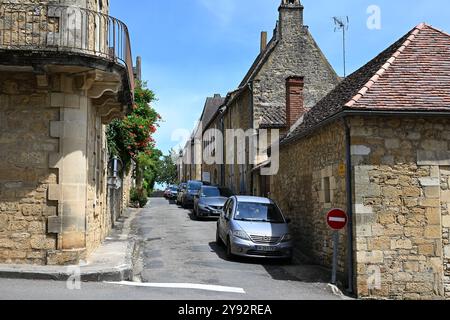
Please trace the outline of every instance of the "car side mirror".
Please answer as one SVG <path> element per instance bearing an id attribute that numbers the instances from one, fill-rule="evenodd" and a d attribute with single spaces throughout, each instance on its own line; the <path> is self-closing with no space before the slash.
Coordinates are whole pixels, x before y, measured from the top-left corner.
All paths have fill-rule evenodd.
<path id="1" fill-rule="evenodd" d="M 289 224 L 293 221 L 289 218 L 286 218 L 286 223 Z"/>

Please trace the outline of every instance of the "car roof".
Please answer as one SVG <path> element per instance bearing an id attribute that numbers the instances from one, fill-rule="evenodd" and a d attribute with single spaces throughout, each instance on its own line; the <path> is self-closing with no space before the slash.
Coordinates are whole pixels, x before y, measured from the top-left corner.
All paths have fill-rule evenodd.
<path id="1" fill-rule="evenodd" d="M 239 202 L 248 202 L 252 203 L 269 204 L 273 204 L 273 201 L 267 198 L 250 196 L 235 196 L 236 200 Z"/>

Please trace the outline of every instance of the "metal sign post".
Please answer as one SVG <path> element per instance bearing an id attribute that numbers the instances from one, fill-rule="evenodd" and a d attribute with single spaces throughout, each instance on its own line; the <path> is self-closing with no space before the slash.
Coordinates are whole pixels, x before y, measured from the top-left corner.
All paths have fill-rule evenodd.
<path id="1" fill-rule="evenodd" d="M 333 256 L 332 273 L 332 277 L 331 284 L 336 285 L 337 283 L 337 276 L 339 244 L 339 230 L 344 229 L 347 224 L 348 220 L 348 216 L 347 216 L 346 212 L 340 209 L 333 209 L 328 213 L 327 218 L 327 223 L 330 228 L 334 230 L 333 237 Z"/>
<path id="2" fill-rule="evenodd" d="M 333 240 L 333 258 L 332 277 L 331 284 L 336 285 L 337 283 L 337 274 L 338 260 L 339 240 L 339 231 L 335 230 L 337 231 L 334 231 Z"/>

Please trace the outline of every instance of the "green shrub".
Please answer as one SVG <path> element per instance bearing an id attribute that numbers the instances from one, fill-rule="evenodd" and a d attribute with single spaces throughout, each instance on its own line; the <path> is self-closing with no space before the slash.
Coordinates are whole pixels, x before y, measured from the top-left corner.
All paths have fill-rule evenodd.
<path id="1" fill-rule="evenodd" d="M 146 190 L 145 189 L 141 190 L 137 190 L 136 188 L 132 188 L 130 192 L 130 199 L 132 206 L 141 208 L 145 207 L 148 201 L 148 194 Z"/>

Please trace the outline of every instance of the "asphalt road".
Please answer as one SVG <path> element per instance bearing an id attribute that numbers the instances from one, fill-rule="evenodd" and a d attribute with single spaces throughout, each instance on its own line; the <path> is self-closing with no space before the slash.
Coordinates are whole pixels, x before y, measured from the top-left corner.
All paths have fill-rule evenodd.
<path id="1" fill-rule="evenodd" d="M 150 205 L 141 211 L 132 224 L 132 229 L 140 239 L 141 249 L 137 256 L 135 282 L 122 284 L 96 283 L 82 283 L 79 289 L 69 289 L 66 282 L 14 280 L 0 280 L 0 299 L 61 299 L 76 300 L 80 299 L 97 300 L 119 299 L 124 300 L 277 300 L 331 300 L 343 298 L 332 294 L 323 278 L 323 271 L 314 266 L 294 265 L 290 266 L 264 260 L 255 260 L 241 259 L 232 262 L 225 260 L 225 250 L 215 244 L 216 221 L 195 221 L 190 218 L 190 210 L 184 210 L 162 199 L 152 199 Z"/>

